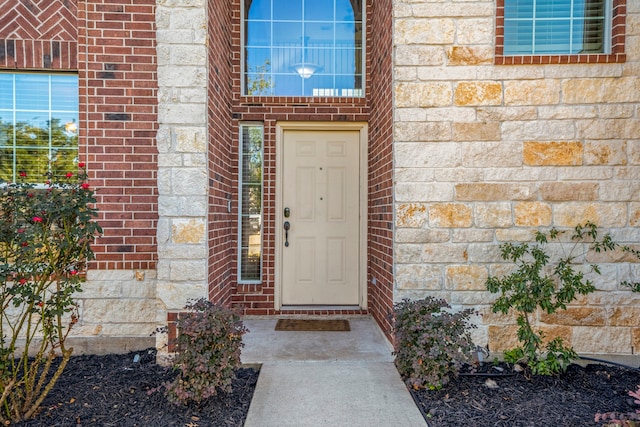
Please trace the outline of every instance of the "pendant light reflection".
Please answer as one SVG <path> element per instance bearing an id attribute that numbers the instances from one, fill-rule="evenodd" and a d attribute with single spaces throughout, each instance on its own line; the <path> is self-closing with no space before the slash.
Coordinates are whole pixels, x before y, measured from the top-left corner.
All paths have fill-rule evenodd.
<path id="1" fill-rule="evenodd" d="M 322 67 L 318 65 L 310 63 L 299 63 L 291 65 L 291 67 L 298 75 L 304 79 L 310 78 L 313 74 L 322 69 Z"/>

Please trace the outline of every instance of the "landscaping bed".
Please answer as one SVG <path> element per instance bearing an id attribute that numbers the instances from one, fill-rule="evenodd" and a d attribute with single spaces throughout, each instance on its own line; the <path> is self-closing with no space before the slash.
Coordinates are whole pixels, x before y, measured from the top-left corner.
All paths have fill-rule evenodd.
<path id="1" fill-rule="evenodd" d="M 156 350 L 149 350 L 121 355 L 92 356 L 73 356 L 61 377 L 43 403 L 37 418 L 13 425 L 50 427 L 111 426 L 123 427 L 136 426 L 163 426 L 198 427 L 243 426 L 255 388 L 259 372 L 252 368 L 242 368 L 237 371 L 232 394 L 221 393 L 205 401 L 202 405 L 178 406 L 168 402 L 161 385 L 175 377 L 176 372 L 155 363 Z"/>

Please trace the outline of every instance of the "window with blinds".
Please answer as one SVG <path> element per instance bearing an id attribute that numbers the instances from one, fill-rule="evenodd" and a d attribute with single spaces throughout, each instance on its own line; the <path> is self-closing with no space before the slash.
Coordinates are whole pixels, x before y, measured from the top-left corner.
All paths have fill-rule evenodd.
<path id="1" fill-rule="evenodd" d="M 240 128 L 240 144 L 239 155 L 240 161 L 239 194 L 239 242 L 238 279 L 240 283 L 260 283 L 261 279 L 262 251 L 262 177 L 263 155 L 263 127 L 259 124 L 243 124 Z"/>
<path id="2" fill-rule="evenodd" d="M 610 53 L 610 13 L 611 7 L 610 0 L 504 0 L 504 55 L 542 55 L 587 54 Z"/>
<path id="3" fill-rule="evenodd" d="M 0 72 L 0 182 L 16 182 L 43 183 L 53 177 L 64 177 L 66 173 L 77 171 L 78 141 L 78 76 L 73 74 L 21 73 Z"/>

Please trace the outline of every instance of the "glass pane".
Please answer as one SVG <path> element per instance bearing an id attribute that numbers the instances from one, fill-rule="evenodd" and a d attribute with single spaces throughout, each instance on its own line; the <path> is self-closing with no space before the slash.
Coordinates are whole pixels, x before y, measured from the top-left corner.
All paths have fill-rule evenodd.
<path id="1" fill-rule="evenodd" d="M 62 146 L 71 147 L 77 147 L 78 141 L 77 118 L 72 115 L 63 115 L 62 113 L 58 113 L 56 118 L 51 118 L 51 142 L 52 146 L 64 147 Z"/>
<path id="2" fill-rule="evenodd" d="M 570 20 L 554 20 L 552 21 L 537 21 L 534 53 L 545 54 L 557 54 L 570 52 Z"/>
<path id="3" fill-rule="evenodd" d="M 504 53 L 508 55 L 528 54 L 532 53 L 533 41 L 533 21 L 505 21 L 505 32 Z"/>
<path id="4" fill-rule="evenodd" d="M 241 188 L 240 201 L 240 233 L 239 240 L 240 244 L 239 277 L 240 281 L 259 281 L 261 277 L 262 220 L 262 160 L 263 130 L 261 126 L 241 126 L 242 135 L 240 155 Z"/>
<path id="5" fill-rule="evenodd" d="M 250 3 L 250 9 L 247 15 L 248 19 L 263 20 L 270 20 L 271 16 L 271 0 L 254 0 L 250 2 L 245 2 L 245 4 Z"/>
<path id="6" fill-rule="evenodd" d="M 20 110 L 49 110 L 49 76 L 45 75 L 29 74 L 17 74 L 15 77 L 15 86 L 16 108 Z"/>
<path id="7" fill-rule="evenodd" d="M 333 45 L 335 35 L 333 23 L 306 23 L 304 35 L 305 45 L 309 46 L 318 45 L 330 46 Z M 353 30 L 350 37 L 353 38 Z"/>
<path id="8" fill-rule="evenodd" d="M 303 90 L 303 81 L 306 80 L 295 74 L 281 74 L 277 75 L 274 75 L 275 83 L 275 88 L 277 95 L 282 96 L 298 96 L 304 93 Z"/>
<path id="9" fill-rule="evenodd" d="M 536 5 L 536 19 L 561 18 L 566 18 L 570 17 L 571 13 L 571 0 L 537 0 Z"/>
<path id="10" fill-rule="evenodd" d="M 16 170 L 17 174 L 24 171 L 27 175 L 25 181 L 33 183 L 43 182 L 48 179 L 49 161 L 49 150 L 46 148 L 35 148 L 21 149 L 19 148 L 15 150 L 16 156 Z"/>
<path id="11" fill-rule="evenodd" d="M 302 22 L 273 22 L 273 40 L 274 46 L 277 46 L 281 44 L 292 45 L 290 44 L 301 45 L 302 43 Z"/>
<path id="12" fill-rule="evenodd" d="M 0 73 L 0 110 L 7 109 L 13 109 L 13 74 Z M 0 113 L 1 118 L 2 113 Z"/>
<path id="13" fill-rule="evenodd" d="M 312 21 L 334 21 L 334 0 L 304 0 L 304 14 L 305 20 Z"/>
<path id="14" fill-rule="evenodd" d="M 49 142 L 49 122 L 48 115 L 36 112 L 16 112 L 15 135 L 16 146 L 48 146 Z"/>
<path id="15" fill-rule="evenodd" d="M 273 0 L 273 20 L 295 20 L 302 21 L 302 0 Z"/>
<path id="16" fill-rule="evenodd" d="M 14 153 L 12 148 L 4 148 L 0 145 L 0 182 L 14 182 L 13 169 Z M 1 139 L 1 132 L 0 137 Z"/>
<path id="17" fill-rule="evenodd" d="M 605 48 L 604 43 L 604 19 L 590 19 L 582 22 L 583 26 L 574 23 L 574 35 L 573 33 L 574 46 L 576 53 L 603 53 Z"/>
<path id="18" fill-rule="evenodd" d="M 505 19 L 533 18 L 534 0 L 505 0 L 504 13 Z"/>
<path id="19" fill-rule="evenodd" d="M 78 78 L 74 75 L 55 75 L 51 77 L 51 106 L 52 110 L 77 111 L 78 107 L 78 101 L 79 97 L 78 90 Z"/>
<path id="20" fill-rule="evenodd" d="M 271 45 L 271 36 L 270 32 L 271 24 L 268 22 L 256 22 L 248 21 L 247 24 L 247 37 L 246 44 L 248 47 L 261 46 L 265 46 L 267 47 Z"/>
<path id="21" fill-rule="evenodd" d="M 52 150 L 51 155 L 52 160 L 51 165 L 51 175 L 58 180 L 64 180 L 66 173 L 71 172 L 75 174 L 77 171 L 77 162 L 78 152 L 77 148 L 58 148 Z"/>

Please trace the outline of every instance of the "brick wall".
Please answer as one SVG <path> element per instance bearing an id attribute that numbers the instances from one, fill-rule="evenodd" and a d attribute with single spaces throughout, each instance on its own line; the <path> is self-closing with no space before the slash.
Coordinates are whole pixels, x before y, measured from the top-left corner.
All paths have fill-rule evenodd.
<path id="1" fill-rule="evenodd" d="M 492 0 L 476 0 L 460 3 L 425 1 L 394 1 L 395 83 L 395 232 L 396 298 L 434 296 L 445 298 L 456 306 L 471 306 L 483 314 L 474 336 L 479 344 L 488 343 L 493 351 L 513 346 L 516 328 L 512 318 L 493 315 L 489 307 L 493 298 L 485 289 L 486 277 L 506 271 L 497 246 L 504 242 L 531 240 L 534 229 L 554 226 L 565 230 L 589 219 L 612 233 L 617 241 L 637 246 L 640 241 L 640 89 L 640 3 L 627 1 L 625 62 L 592 64 L 494 65 L 496 3 Z M 590 276 L 598 291 L 580 300 L 561 316 L 536 316 L 534 323 L 552 336 L 561 335 L 580 353 L 637 354 L 640 344 L 640 327 L 630 319 L 640 319 L 640 298 L 619 285 L 622 280 L 639 281 L 640 266 L 630 258 L 617 259 L 595 258 L 604 274 Z"/>
<path id="2" fill-rule="evenodd" d="M 393 158 L 392 154 L 393 130 L 392 47 L 392 8 L 390 0 L 368 2 L 369 29 L 367 43 L 369 47 L 367 66 L 371 70 L 368 96 L 371 112 L 369 124 L 369 162 L 368 251 L 368 294 L 370 311 L 386 334 L 390 333 L 391 327 L 388 315 L 392 310 L 393 302 L 393 200 Z"/>
<path id="3" fill-rule="evenodd" d="M 134 1 L 123 0 L 115 2 L 91 1 L 83 2 L 79 12 L 79 46 L 78 59 L 80 95 L 80 158 L 87 163 L 91 185 L 96 188 L 100 223 L 105 233 L 93 247 L 97 257 L 93 267 L 99 269 L 153 270 L 156 262 L 157 186 L 157 151 L 155 139 L 157 127 L 157 84 L 154 16 L 155 0 Z"/>
<path id="4" fill-rule="evenodd" d="M 233 157 L 237 144 L 232 132 L 231 111 L 231 100 L 232 62 L 230 56 L 232 27 L 240 25 L 239 10 L 231 7 L 231 1 L 223 1 L 209 2 L 209 24 L 208 65 L 209 69 L 208 96 L 208 164 L 209 184 L 208 241 L 209 273 L 208 271 L 209 299 L 224 304 L 230 304 L 231 300 L 233 272 L 236 264 L 237 212 L 229 211 L 229 204 L 237 199 L 235 191 L 237 176 L 237 155 Z"/>

